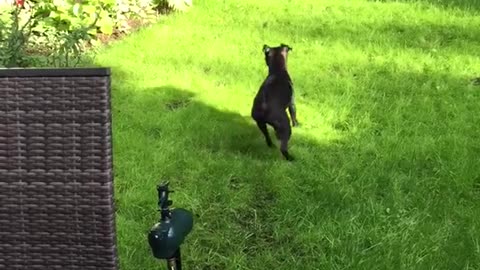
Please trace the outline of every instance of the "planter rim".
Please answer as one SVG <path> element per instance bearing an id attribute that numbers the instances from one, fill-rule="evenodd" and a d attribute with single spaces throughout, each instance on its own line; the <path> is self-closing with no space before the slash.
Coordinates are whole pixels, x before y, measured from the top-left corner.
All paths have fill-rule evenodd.
<path id="1" fill-rule="evenodd" d="M 110 76 L 111 72 L 109 67 L 96 67 L 94 68 L 0 68 L 0 78 L 13 77 L 91 77 L 106 76 Z"/>

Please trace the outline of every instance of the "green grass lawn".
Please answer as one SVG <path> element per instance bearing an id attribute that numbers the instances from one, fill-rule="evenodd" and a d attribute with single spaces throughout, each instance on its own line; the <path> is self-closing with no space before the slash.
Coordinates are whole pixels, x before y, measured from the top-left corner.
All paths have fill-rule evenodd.
<path id="1" fill-rule="evenodd" d="M 480 269 L 480 87 L 470 82 L 480 75 L 480 1 L 415 1 L 318 0 L 262 1 L 198 0 L 188 13 L 173 15 L 102 50 L 95 60 L 97 65 L 112 66 L 112 82 L 118 242 L 122 270 L 163 269 L 165 264 L 152 258 L 146 237 L 148 230 L 158 220 L 156 185 L 164 179 L 172 183 L 174 206 L 187 208 L 195 214 L 194 228 L 182 247 L 184 269 Z M 294 48 L 289 59 L 289 70 L 294 81 L 300 127 L 294 129 L 289 149 L 296 159 L 293 164 L 282 160 L 278 149 L 269 149 L 249 114 L 253 98 L 267 72 L 261 49 L 264 43 L 274 46 L 284 42 Z"/>

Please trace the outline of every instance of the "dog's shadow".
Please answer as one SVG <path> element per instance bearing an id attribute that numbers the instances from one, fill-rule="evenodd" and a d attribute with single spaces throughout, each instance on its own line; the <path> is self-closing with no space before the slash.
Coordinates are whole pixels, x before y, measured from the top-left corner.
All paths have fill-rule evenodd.
<path id="1" fill-rule="evenodd" d="M 123 118 L 123 122 L 127 121 L 128 126 L 137 129 L 138 135 L 147 137 L 154 140 L 166 140 L 193 152 L 201 151 L 205 153 L 230 157 L 235 156 L 243 156 L 249 159 L 269 161 L 283 159 L 279 149 L 280 143 L 274 139 L 274 147 L 268 147 L 263 136 L 253 120 L 249 117 L 249 111 L 242 115 L 235 112 L 222 111 L 207 104 L 196 98 L 195 94 L 189 91 L 170 86 L 160 86 L 162 87 L 146 88 L 133 94 L 119 91 L 116 92 L 116 97 L 119 108 L 131 108 L 132 112 L 124 111 L 113 111 L 124 116 L 118 116 Z M 295 143 L 311 145 L 315 142 L 294 133 L 297 128 L 293 128 L 292 156 L 295 155 Z M 270 135 L 275 138 L 273 129 L 269 129 Z"/>

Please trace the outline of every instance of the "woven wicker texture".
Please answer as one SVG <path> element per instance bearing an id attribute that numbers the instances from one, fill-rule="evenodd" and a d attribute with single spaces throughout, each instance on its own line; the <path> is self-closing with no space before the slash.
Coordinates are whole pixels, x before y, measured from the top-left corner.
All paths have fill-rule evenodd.
<path id="1" fill-rule="evenodd" d="M 74 269 L 89 270 L 117 269 L 113 191 L 111 140 L 110 92 L 110 76 L 40 77 L 0 77 L 0 269 L 12 270 L 19 269 Z"/>

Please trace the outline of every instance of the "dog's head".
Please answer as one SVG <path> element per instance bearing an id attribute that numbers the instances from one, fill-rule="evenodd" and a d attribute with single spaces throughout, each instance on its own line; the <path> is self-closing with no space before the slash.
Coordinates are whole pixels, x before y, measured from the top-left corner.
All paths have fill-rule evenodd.
<path id="1" fill-rule="evenodd" d="M 263 51 L 265 55 L 265 57 L 266 65 L 271 69 L 287 69 L 287 64 L 288 52 L 292 50 L 292 48 L 288 45 L 282 43 L 280 46 L 276 47 L 271 47 L 265 44 L 263 47 Z"/>

